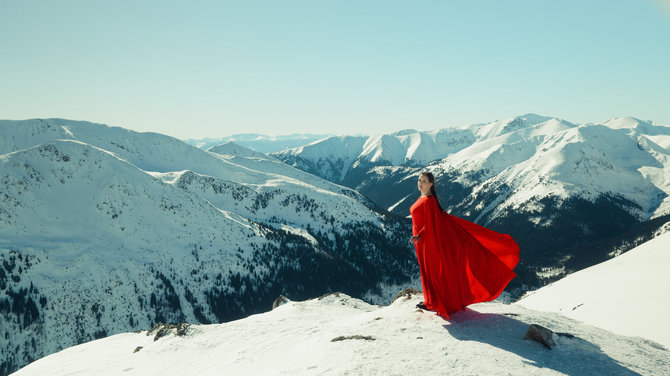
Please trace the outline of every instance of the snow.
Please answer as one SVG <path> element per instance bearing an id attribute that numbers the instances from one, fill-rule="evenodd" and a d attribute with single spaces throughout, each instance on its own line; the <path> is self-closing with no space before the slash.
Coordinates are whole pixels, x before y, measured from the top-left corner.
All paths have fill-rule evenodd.
<path id="1" fill-rule="evenodd" d="M 619 256 L 605 262 L 574 273 L 552 284 L 530 293 L 516 304 L 532 309 L 560 313 L 568 317 L 623 335 L 644 337 L 670 348 L 670 324 L 667 320 L 667 315 L 670 310 L 670 275 L 667 271 L 670 266 L 670 232 L 655 238 Z"/>
<path id="2" fill-rule="evenodd" d="M 660 375 L 670 373 L 670 358 L 666 349 L 643 339 L 616 335 L 559 315 L 534 311 L 521 306 L 496 303 L 476 304 L 447 321 L 432 313 L 415 309 L 421 296 L 404 296 L 387 306 L 375 306 L 342 294 L 331 294 L 320 298 L 301 302 L 287 302 L 272 311 L 225 324 L 191 326 L 184 337 L 170 334 L 157 340 L 146 332 L 120 334 L 67 349 L 39 360 L 16 372 L 16 376 L 41 375 L 183 375 L 188 374 L 211 375 L 230 374 L 261 375 L 429 375 L 433 374 L 488 375 L 532 374 L 537 375 L 589 374 L 614 375 Z M 556 332 L 568 332 L 576 337 L 553 336 L 557 344 L 552 350 L 523 337 L 530 323 L 544 326 Z"/>
<path id="3" fill-rule="evenodd" d="M 665 183 L 670 177 L 670 166 L 667 151 L 658 149 L 651 153 L 638 146 L 638 142 L 622 129 L 614 129 L 601 125 L 592 125 L 575 126 L 552 119 L 545 122 L 477 142 L 471 146 L 449 156 L 435 166 L 439 170 L 457 170 L 464 180 L 468 172 L 485 172 L 488 176 L 481 182 L 464 182 L 475 185 L 473 192 L 493 186 L 509 186 L 510 194 L 499 198 L 495 206 L 499 210 L 505 207 L 519 207 L 536 198 L 552 196 L 562 198 L 578 196 L 591 200 L 602 194 L 615 194 L 638 205 L 627 209 L 641 220 L 650 218 L 657 211 L 664 210 L 661 205 L 664 197 L 670 196 L 670 187 Z"/>
<path id="4" fill-rule="evenodd" d="M 477 132 L 478 139 L 488 139 L 497 137 L 509 133 L 529 128 L 548 121 L 552 120 L 551 118 L 537 115 L 535 114 L 527 114 L 515 118 L 499 121 L 492 122 L 480 127 Z"/>
<path id="5" fill-rule="evenodd" d="M 272 154 L 283 160 L 295 165 L 294 160 L 299 159 L 312 166 L 317 166 L 318 174 L 332 181 L 340 181 L 344 179 L 352 167 L 356 167 L 362 163 L 389 165 L 393 166 L 408 165 L 419 166 L 440 159 L 469 145 L 475 141 L 472 131 L 452 128 L 425 132 L 410 130 L 406 130 L 388 134 L 380 134 L 368 136 L 335 136 L 316 141 L 311 144 Z M 332 172 L 332 165 L 342 166 L 337 170 Z"/>
<path id="6" fill-rule="evenodd" d="M 308 241 L 314 245 L 318 245 L 318 241 L 310 234 L 305 230 L 301 228 L 296 228 L 289 226 L 285 224 L 281 224 L 281 229 L 287 232 L 300 236 L 305 237 Z"/>
<path id="7" fill-rule="evenodd" d="M 633 117 L 623 117 L 621 118 L 613 118 L 608 120 L 603 123 L 607 127 L 615 129 L 630 129 L 635 128 L 641 124 L 650 124 L 647 122 L 645 122 Z"/>

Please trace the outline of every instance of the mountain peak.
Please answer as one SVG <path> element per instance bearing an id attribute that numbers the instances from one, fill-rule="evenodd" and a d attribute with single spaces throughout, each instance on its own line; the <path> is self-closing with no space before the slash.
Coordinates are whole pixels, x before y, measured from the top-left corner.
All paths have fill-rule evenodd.
<path id="1" fill-rule="evenodd" d="M 516 117 L 512 119 L 510 119 L 510 121 L 518 119 L 530 124 L 537 124 L 553 119 L 553 117 L 549 117 L 532 113 L 528 113 Z"/>
<path id="2" fill-rule="evenodd" d="M 232 141 L 225 142 L 226 143 L 209 148 L 207 151 L 213 153 L 221 155 L 240 157 L 260 157 L 267 158 L 264 153 L 257 152 L 242 146 Z"/>
<path id="3" fill-rule="evenodd" d="M 641 125 L 651 125 L 651 122 L 638 119 L 634 117 L 629 116 L 627 117 L 611 118 L 602 124 L 608 127 L 615 129 L 632 129 L 637 127 Z"/>
<path id="4" fill-rule="evenodd" d="M 555 119 L 556 122 L 563 122 L 563 121 L 555 118 L 529 113 L 527 114 L 504 120 L 500 120 L 485 124 L 479 124 L 472 126 L 476 129 L 477 137 L 480 139 L 492 138 L 518 131 L 524 129 L 532 128 Z"/>
<path id="5" fill-rule="evenodd" d="M 405 130 L 400 130 L 395 132 L 390 135 L 394 136 L 405 136 L 413 134 L 418 133 L 417 130 L 413 129 L 403 129 Z"/>

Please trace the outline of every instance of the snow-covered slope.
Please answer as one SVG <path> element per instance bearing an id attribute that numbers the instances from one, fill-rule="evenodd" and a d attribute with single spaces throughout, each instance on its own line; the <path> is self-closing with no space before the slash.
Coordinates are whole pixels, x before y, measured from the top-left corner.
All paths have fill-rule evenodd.
<path id="1" fill-rule="evenodd" d="M 417 166 L 442 158 L 471 144 L 475 139 L 471 131 L 458 129 L 444 129 L 439 131 L 422 132 L 411 130 L 405 130 L 386 135 L 382 134 L 369 136 L 334 136 L 314 142 L 308 145 L 273 153 L 278 158 L 291 165 L 331 181 L 341 183 L 348 179 L 348 175 L 356 173 L 356 169 L 362 166 L 388 165 L 393 166 L 404 165 Z"/>
<path id="2" fill-rule="evenodd" d="M 530 200 L 551 196 L 561 198 L 578 197 L 593 200 L 604 194 L 614 195 L 631 202 L 627 210 L 642 220 L 660 214 L 666 214 L 669 208 L 660 205 L 670 193 L 664 185 L 659 186 L 643 172 L 645 168 L 657 168 L 661 165 L 659 159 L 665 159 L 670 155 L 670 151 L 660 152 L 662 158 L 655 156 L 640 146 L 636 139 L 624 130 L 613 129 L 599 125 L 592 125 L 576 127 L 562 127 L 553 120 L 540 125 L 482 141 L 446 158 L 434 167 L 435 172 L 446 174 L 456 170 L 461 177 L 458 181 L 473 187 L 473 191 L 483 191 L 487 186 L 508 187 L 508 191 L 493 205 L 478 211 L 478 216 L 496 217 L 494 211 L 509 207 L 519 208 Z M 477 179 L 468 178 L 476 173 Z"/>
<path id="3" fill-rule="evenodd" d="M 302 300 L 336 289 L 361 297 L 383 300 L 386 286 L 410 282 L 417 276 L 415 259 L 405 236 L 411 231 L 406 220 L 378 212 L 369 201 L 356 192 L 290 167 L 270 157 L 236 147 L 218 150 L 221 154 L 204 151 L 167 136 L 151 133 L 136 133 L 121 128 L 59 119 L 0 122 L 0 321 L 3 345 L 0 349 L 0 375 L 67 346 L 121 332 L 150 327 L 158 321 L 221 322 L 267 310 L 278 293 Z"/>
<path id="4" fill-rule="evenodd" d="M 547 123 L 560 128 L 573 125 L 562 120 L 533 114 L 527 114 L 511 119 L 499 120 L 484 124 L 477 124 L 467 127 L 472 130 L 475 134 L 478 140 L 485 140 L 500 137 L 498 136 L 513 134 L 519 131 L 527 132 L 539 126 L 545 128 Z"/>
<path id="5" fill-rule="evenodd" d="M 365 144 L 366 138 L 362 136 L 342 136 L 338 137 L 330 137 L 307 145 L 273 154 L 286 163 L 307 172 L 321 177 L 329 181 L 338 182 L 342 180 L 348 173 L 356 159 L 360 151 Z"/>
<path id="6" fill-rule="evenodd" d="M 623 254 L 605 262 L 574 273 L 552 284 L 530 293 L 517 303 L 525 307 L 537 310 L 556 312 L 571 318 L 623 335 L 644 337 L 655 341 L 670 349 L 670 324 L 667 319 L 667 315 L 670 310 L 670 275 L 667 271 L 670 267 L 670 231 Z"/>
<path id="7" fill-rule="evenodd" d="M 156 332 L 125 333 L 73 347 L 35 362 L 17 372 L 16 376 L 41 375 L 184 375 L 188 374 L 211 375 L 229 374 L 234 375 L 433 375 L 439 374 L 472 375 L 662 375 L 670 373 L 670 358 L 667 350 L 652 342 L 639 338 L 624 337 L 554 314 L 537 312 L 520 306 L 495 303 L 478 304 L 446 321 L 434 314 L 415 309 L 419 296 L 401 297 L 389 306 L 374 306 L 342 294 L 333 294 L 307 301 L 285 303 L 272 311 L 225 324 L 188 327 L 183 335 L 177 335 L 173 328 L 168 335 L 156 339 Z M 536 342 L 523 339 L 529 324 L 539 324 L 556 332 L 567 333 L 574 337 L 554 335 L 556 346 L 549 350 Z"/>

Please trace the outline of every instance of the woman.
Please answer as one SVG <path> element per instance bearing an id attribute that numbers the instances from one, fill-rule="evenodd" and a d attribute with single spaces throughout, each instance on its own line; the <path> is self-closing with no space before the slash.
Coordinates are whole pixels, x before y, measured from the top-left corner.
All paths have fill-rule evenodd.
<path id="1" fill-rule="evenodd" d="M 513 270 L 519 260 L 519 247 L 509 235 L 498 233 L 457 217 L 451 216 L 444 211 L 437 200 L 434 176 L 429 172 L 422 172 L 418 180 L 418 186 L 421 196 L 410 208 L 413 225 L 413 235 L 410 240 L 414 244 L 420 269 L 424 300 L 417 307 L 435 311 L 448 319 L 450 314 L 465 309 L 466 305 L 493 300 L 501 294 L 508 282 L 516 276 Z"/>

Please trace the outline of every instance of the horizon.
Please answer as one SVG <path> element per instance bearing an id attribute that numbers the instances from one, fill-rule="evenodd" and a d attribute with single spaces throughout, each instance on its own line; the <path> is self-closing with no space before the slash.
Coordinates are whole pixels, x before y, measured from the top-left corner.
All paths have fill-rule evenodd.
<path id="1" fill-rule="evenodd" d="M 304 134 L 382 134 L 407 129 L 427 131 L 507 119 L 533 112 L 578 123 L 600 123 L 616 117 L 631 117 L 670 125 L 670 74 L 664 64 L 670 60 L 670 9 L 668 1 L 653 0 L 612 3 L 602 0 L 585 3 L 574 0 L 551 5 L 522 0 L 509 5 L 490 0 L 473 3 L 433 2 L 410 5 L 397 1 L 318 3 L 295 1 L 288 3 L 209 3 L 169 4 L 137 3 L 125 0 L 111 4 L 94 4 L 79 0 L 64 2 L 5 2 L 0 5 L 0 32 L 7 37 L 0 41 L 3 52 L 0 69 L 7 73 L 0 96 L 0 119 L 56 118 L 77 119 L 144 132 L 156 132 L 182 139 L 218 138 L 253 133 L 271 136 Z"/>

